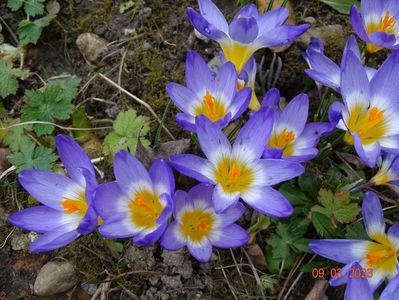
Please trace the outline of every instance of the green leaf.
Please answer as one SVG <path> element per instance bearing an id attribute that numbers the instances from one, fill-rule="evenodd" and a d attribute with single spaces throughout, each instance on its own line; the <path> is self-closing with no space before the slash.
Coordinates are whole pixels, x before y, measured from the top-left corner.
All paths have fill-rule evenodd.
<path id="1" fill-rule="evenodd" d="M 311 208 L 311 212 L 318 212 L 330 218 L 334 225 L 336 221 L 342 223 L 348 223 L 354 220 L 360 211 L 360 209 L 357 203 L 350 203 L 350 193 L 345 191 L 339 191 L 334 194 L 332 191 L 324 189 L 320 189 L 318 200 L 323 206 L 317 205 Z"/>
<path id="2" fill-rule="evenodd" d="M 18 89 L 18 83 L 17 78 L 22 77 L 26 75 L 26 72 L 22 70 L 14 68 L 13 67 L 12 63 L 9 61 L 0 60 L 0 98 L 4 98 L 10 95 L 15 95 Z"/>
<path id="3" fill-rule="evenodd" d="M 81 105 L 79 108 L 72 113 L 72 126 L 75 128 L 87 128 L 90 130 L 80 130 L 74 131 L 74 137 L 76 138 L 80 138 L 84 139 L 90 136 L 91 132 L 90 127 L 91 129 L 91 125 L 86 112 L 85 108 Z"/>
<path id="4" fill-rule="evenodd" d="M 50 24 L 52 20 L 56 17 L 56 15 L 50 14 L 42 18 L 33 21 L 27 20 L 20 21 L 17 31 L 20 40 L 20 44 L 23 46 L 32 43 L 32 44 L 36 44 L 41 35 L 43 28 L 44 28 Z"/>
<path id="5" fill-rule="evenodd" d="M 321 237 L 326 238 L 330 238 L 334 236 L 335 236 L 335 229 L 330 219 L 326 216 L 325 215 L 318 212 L 313 212 L 311 215 L 311 220 L 314 227 L 317 232 Z"/>
<path id="6" fill-rule="evenodd" d="M 349 14 L 351 8 L 353 4 L 356 4 L 359 8 L 360 6 L 360 2 L 356 0 L 318 0 L 330 6 L 334 9 L 343 14 Z"/>
<path id="7" fill-rule="evenodd" d="M 305 173 L 298 177 L 298 184 L 301 190 L 310 194 L 311 196 L 316 197 L 320 187 L 318 182 L 314 174 L 308 171 L 305 172 Z"/>
<path id="8" fill-rule="evenodd" d="M 114 123 L 113 127 L 114 131 L 113 131 L 106 136 L 103 146 L 104 146 L 103 150 L 106 155 L 114 154 L 120 150 L 125 150 L 129 151 L 133 154 L 135 153 L 137 144 L 139 138 L 144 147 L 148 147 L 151 143 L 145 138 L 150 130 L 147 118 L 142 116 L 137 116 L 135 109 L 129 109 L 128 111 L 119 113 Z"/>
<path id="9" fill-rule="evenodd" d="M 44 4 L 45 0 L 24 0 L 24 9 L 27 15 L 34 17 L 35 16 L 40 15 L 44 13 Z"/>
<path id="10" fill-rule="evenodd" d="M 42 121 L 54 123 L 54 119 L 65 120 L 69 118 L 73 108 L 72 100 L 77 94 L 77 86 L 80 81 L 73 77 L 69 81 L 62 80 L 56 80 L 47 85 L 46 89 L 43 91 L 38 90 L 32 91 L 26 91 L 27 103 L 22 111 L 22 121 Z M 50 134 L 54 131 L 54 125 L 40 124 L 34 124 L 33 127 L 34 131 L 39 135 Z"/>
<path id="11" fill-rule="evenodd" d="M 25 169 L 40 169 L 51 170 L 53 164 L 57 159 L 57 155 L 55 155 L 51 149 L 40 146 L 37 148 L 33 142 L 29 142 L 24 145 L 19 152 L 13 153 L 8 156 L 9 160 L 12 164 L 16 166 L 18 172 L 19 172 Z"/>
<path id="12" fill-rule="evenodd" d="M 27 144 L 31 141 L 29 137 L 25 134 L 25 129 L 29 130 L 31 126 L 16 126 L 7 130 L 6 136 L 5 136 L 4 140 L 3 140 L 5 144 L 9 146 L 12 152 L 16 152 L 21 150 L 23 146 Z"/>
<path id="13" fill-rule="evenodd" d="M 283 194 L 294 206 L 303 205 L 310 203 L 310 201 L 308 198 L 300 189 L 295 183 L 294 181 L 290 181 L 281 185 L 279 189 L 279 192 Z"/>
<path id="14" fill-rule="evenodd" d="M 362 223 L 360 222 L 358 222 L 347 226 L 345 229 L 346 229 L 345 238 L 348 239 L 352 239 L 369 240 L 369 237 Z"/>
<path id="15" fill-rule="evenodd" d="M 16 11 L 20 9 L 22 6 L 24 2 L 24 0 L 8 0 L 7 5 L 12 11 Z"/>

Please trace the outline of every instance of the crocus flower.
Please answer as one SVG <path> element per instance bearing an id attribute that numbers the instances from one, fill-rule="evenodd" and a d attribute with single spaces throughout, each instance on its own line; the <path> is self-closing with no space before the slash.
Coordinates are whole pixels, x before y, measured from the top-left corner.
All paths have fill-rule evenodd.
<path id="1" fill-rule="evenodd" d="M 123 238 L 132 237 L 134 242 L 138 245 L 142 246 L 154 244 L 160 237 L 166 229 L 168 218 L 171 216 L 173 207 L 171 196 L 174 192 L 174 177 L 171 169 L 165 161 L 161 159 L 155 160 L 148 173 L 140 161 L 139 161 L 127 151 L 122 150 L 115 155 L 114 164 L 114 172 L 116 181 L 107 183 L 99 186 L 96 191 L 95 196 L 95 206 L 98 213 L 105 221 L 99 228 L 100 233 L 105 237 L 110 238 Z"/>
<path id="2" fill-rule="evenodd" d="M 218 123 L 219 126 L 224 127 L 230 122 L 238 118 L 247 109 L 251 96 L 251 88 L 244 88 L 238 93 L 236 89 L 238 81 L 236 70 L 233 65 L 229 62 L 220 67 L 216 75 L 210 70 L 208 66 L 196 51 L 191 51 L 187 53 L 186 66 L 186 81 L 187 87 L 172 82 L 167 84 L 166 89 L 168 94 L 175 104 L 182 112 L 176 115 L 176 119 L 180 126 L 190 131 L 196 131 L 195 126 L 195 116 L 199 115 L 203 115 L 213 122 Z"/>
<path id="3" fill-rule="evenodd" d="M 399 192 L 399 156 L 395 154 L 385 154 L 382 159 L 379 160 L 379 169 L 377 173 L 373 177 L 370 181 L 370 184 L 375 185 L 385 185 L 393 189 L 394 191 Z"/>
<path id="4" fill-rule="evenodd" d="M 363 276 L 364 270 L 358 262 L 354 262 L 351 267 L 352 274 L 362 274 L 359 276 L 351 276 L 348 278 L 347 287 L 345 291 L 344 300 L 360 300 L 358 299 L 367 300 L 374 300 L 373 293 L 370 286 L 365 273 Z"/>
<path id="5" fill-rule="evenodd" d="M 332 105 L 329 112 L 331 121 L 336 124 L 337 128 L 347 131 L 344 140 L 349 144 L 354 145 L 358 154 L 365 164 L 371 167 L 375 166 L 382 149 L 387 152 L 397 152 L 399 149 L 399 120 L 398 116 L 399 110 L 398 102 L 399 98 L 399 91 L 397 87 L 399 83 L 399 53 L 392 54 L 382 65 L 374 76 L 370 82 L 368 79 L 365 70 L 355 54 L 351 51 L 347 54 L 346 63 L 342 66 L 341 81 L 341 92 L 344 101 L 344 105 L 337 102 Z"/>
<path id="6" fill-rule="evenodd" d="M 216 213 L 212 200 L 214 189 L 213 185 L 204 184 L 200 184 L 190 189 L 188 193 L 181 191 L 177 191 L 174 198 L 175 202 L 174 212 L 173 210 L 174 221 L 170 224 L 161 239 L 161 246 L 168 250 L 177 250 L 186 246 L 191 254 L 200 262 L 206 262 L 210 260 L 212 253 L 212 246 L 220 248 L 232 248 L 239 247 L 247 243 L 249 239 L 249 234 L 242 228 L 234 223 L 242 216 L 245 211 L 245 207 L 240 203 L 235 204 L 221 214 Z"/>
<path id="7" fill-rule="evenodd" d="M 247 122 L 241 129 L 232 147 L 229 141 L 218 126 L 202 116 L 196 117 L 197 134 L 200 145 L 207 159 L 189 154 L 175 155 L 170 157 L 172 164 L 178 171 L 199 181 L 216 185 L 212 198 L 216 212 L 220 213 L 237 203 L 240 197 L 248 204 L 260 212 L 275 217 L 286 217 L 292 214 L 293 208 L 287 199 L 275 190 L 271 186 L 300 175 L 304 170 L 300 164 L 278 159 L 260 159 L 270 134 L 273 122 L 273 109 L 265 108 L 253 114 Z"/>
<path id="8" fill-rule="evenodd" d="M 246 63 L 252 55 L 259 49 L 269 47 L 276 47 L 288 44 L 300 36 L 309 28 L 309 24 L 305 24 L 297 26 L 289 25 L 283 25 L 288 17 L 289 13 L 286 8 L 281 8 L 269 11 L 259 16 L 257 8 L 254 4 L 248 4 L 239 10 L 229 25 L 221 12 L 211 0 L 198 0 L 200 14 L 190 7 L 187 10 L 189 20 L 196 30 L 206 37 L 219 43 L 227 60 L 233 62 L 239 74 Z"/>
<path id="9" fill-rule="evenodd" d="M 361 39 L 367 43 L 367 51 L 371 53 L 377 52 L 383 48 L 387 48 L 395 50 L 399 48 L 399 29 L 397 21 L 399 10 L 399 4 L 397 0 L 362 0 L 361 3 L 360 15 L 355 5 L 352 6 L 350 13 L 350 17 L 353 28 L 356 33 Z"/>
<path id="10" fill-rule="evenodd" d="M 324 55 L 324 46 L 320 39 L 312 38 L 310 43 L 306 51 L 303 56 L 310 69 L 305 70 L 307 75 L 321 85 L 329 87 L 340 93 L 341 75 L 341 68 L 334 62 L 331 59 Z M 347 42 L 342 55 L 341 67 L 345 65 L 345 59 L 348 51 L 352 51 L 359 60 L 362 61 L 360 50 L 358 45 L 354 36 L 350 36 Z M 365 65 L 364 67 L 370 81 L 376 72 L 376 70 Z"/>
<path id="11" fill-rule="evenodd" d="M 395 300 L 399 299 L 399 275 L 397 275 L 389 282 L 381 294 L 379 300 Z"/>
<path id="12" fill-rule="evenodd" d="M 22 171 L 19 175 L 19 182 L 29 193 L 43 205 L 28 208 L 14 214 L 9 217 L 10 222 L 17 227 L 43 234 L 29 245 L 29 250 L 33 252 L 45 252 L 65 246 L 80 236 L 88 234 L 96 228 L 98 217 L 93 205 L 92 196 L 97 185 L 93 165 L 85 152 L 73 139 L 66 135 L 57 135 L 56 140 L 56 146 L 61 160 L 67 172 L 68 177 L 48 171 L 31 169 Z"/>
<path id="13" fill-rule="evenodd" d="M 265 96 L 262 102 L 262 107 L 269 107 L 275 109 L 275 115 L 272 132 L 263 154 L 263 158 L 282 158 L 293 161 L 300 162 L 304 162 L 312 159 L 318 155 L 317 145 L 321 136 L 322 136 L 332 129 L 331 123 L 316 122 L 306 124 L 308 116 L 309 104 L 309 100 L 307 94 L 300 94 L 290 101 L 284 109 L 279 106 L 280 102 L 280 93 L 278 89 L 272 88 Z"/>
<path id="14" fill-rule="evenodd" d="M 398 267 L 397 258 L 399 247 L 399 224 L 393 225 L 385 234 L 385 227 L 383 211 L 379 200 L 376 194 L 372 192 L 367 192 L 363 198 L 362 211 L 363 221 L 368 235 L 372 241 L 364 240 L 349 240 L 341 239 L 319 240 L 314 240 L 309 243 L 309 248 L 319 255 L 337 262 L 346 264 L 342 269 L 342 277 L 336 277 L 330 280 L 330 285 L 337 286 L 347 283 L 348 279 L 348 274 L 353 263 L 357 262 L 366 272 L 365 277 L 367 277 L 372 293 L 386 278 L 391 279 L 398 274 Z"/>

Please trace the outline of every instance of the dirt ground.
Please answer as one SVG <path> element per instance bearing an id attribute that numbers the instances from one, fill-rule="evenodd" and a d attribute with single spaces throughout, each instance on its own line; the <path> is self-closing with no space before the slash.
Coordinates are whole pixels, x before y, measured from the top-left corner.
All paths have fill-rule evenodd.
<path id="1" fill-rule="evenodd" d="M 197 5 L 195 0 L 138 0 L 134 12 L 119 13 L 121 1 L 105 0 L 62 0 L 61 11 L 51 26 L 45 30 L 38 44 L 28 49 L 26 64 L 44 79 L 64 73 L 77 74 L 87 86 L 79 95 L 75 104 L 84 102 L 89 116 L 106 123 L 128 107 L 133 107 L 140 113 L 151 117 L 147 110 L 97 76 L 93 77 L 97 72 L 102 73 L 151 105 L 161 117 L 169 100 L 165 92 L 165 84 L 170 81 L 183 82 L 185 54 L 188 49 L 198 50 L 207 61 L 213 58 L 218 49 L 216 44 L 197 39 L 185 15 L 185 7 Z M 92 299 L 96 291 L 103 289 L 107 299 L 234 299 L 262 299 L 253 269 L 243 251 L 217 251 L 211 263 L 203 265 L 196 262 L 184 251 L 172 253 L 163 250 L 158 246 L 141 249 L 132 246 L 130 240 L 122 240 L 123 250 L 118 252 L 113 245 L 94 234 L 81 238 L 71 245 L 60 250 L 44 254 L 29 254 L 24 246 L 29 240 L 28 233 L 13 228 L 7 221 L 7 215 L 28 206 L 28 194 L 18 186 L 15 174 L 11 174 L 0 182 L 0 299 L 37 299 L 31 292 L 37 273 L 45 262 L 56 259 L 66 260 L 75 264 L 79 283 L 73 291 L 46 299 Z M 282 59 L 283 67 L 277 86 L 288 99 L 302 91 L 308 89 L 316 107 L 318 100 L 309 80 L 303 72 L 307 66 L 300 56 L 304 49 L 300 44 L 294 43 L 286 52 L 276 54 Z M 313 17 L 313 27 L 341 24 L 347 33 L 350 29 L 347 16 L 339 15 L 330 8 L 314 0 L 293 1 L 297 21 L 301 23 Z M 81 33 L 95 33 L 112 45 L 101 62 L 88 64 L 74 42 Z M 23 89 L 37 88 L 41 82 L 37 76 L 23 82 L 23 87 L 15 97 L 10 97 L 3 103 L 6 109 L 12 112 L 10 117 L 18 117 L 23 99 Z M 275 289 L 268 290 L 267 299 L 275 299 L 285 284 L 285 292 L 299 274 L 298 270 L 286 283 L 289 273 L 271 276 Z M 315 281 L 309 274 L 304 274 L 287 299 L 303 299 L 311 289 Z M 175 109 L 172 105 L 167 114 L 165 126 L 178 138 L 185 138 L 189 135 L 178 127 L 174 121 Z M 20 19 L 6 7 L 5 1 L 0 2 L 0 15 L 15 31 Z M 96 131 L 96 140 L 82 141 L 92 157 L 102 156 L 97 145 L 107 132 Z M 214 1 L 231 16 L 237 7 L 233 0 Z M 331 42 L 327 47 L 327 54 L 341 56 L 342 46 Z M 269 65 L 273 56 L 271 50 L 261 50 L 256 55 L 260 58 L 265 56 L 265 66 Z M 111 175 L 110 162 L 106 161 L 97 165 L 100 169 Z M 151 139 L 155 134 L 158 125 L 152 117 Z M 258 244 L 264 248 L 264 237 L 258 236 Z M 103 98 L 107 103 L 90 100 L 92 98 Z M 163 133 L 160 141 L 168 141 L 169 137 Z M 247 216 L 243 222 L 249 222 L 251 216 Z M 100 299 L 101 292 L 96 299 Z"/>

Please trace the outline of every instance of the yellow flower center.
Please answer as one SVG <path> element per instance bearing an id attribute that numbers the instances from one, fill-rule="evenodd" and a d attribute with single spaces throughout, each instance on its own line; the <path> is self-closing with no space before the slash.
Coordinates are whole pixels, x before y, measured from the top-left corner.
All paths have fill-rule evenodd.
<path id="1" fill-rule="evenodd" d="M 227 114 L 226 109 L 223 103 L 213 97 L 207 90 L 202 103 L 199 107 L 197 107 L 195 111 L 195 115 L 205 115 L 210 121 L 215 122 L 221 119 Z"/>
<path id="2" fill-rule="evenodd" d="M 156 227 L 156 222 L 163 210 L 164 206 L 159 200 L 158 196 L 147 190 L 142 191 L 137 193 L 133 199 L 129 204 L 131 221 L 139 228 L 150 229 Z"/>
<path id="3" fill-rule="evenodd" d="M 240 73 L 249 59 L 252 55 L 257 49 L 248 45 L 239 43 L 237 42 L 227 42 L 225 43 L 221 43 L 220 45 L 223 51 L 226 60 L 232 62 L 235 66 L 238 74 Z"/>
<path id="4" fill-rule="evenodd" d="M 287 130 L 289 129 L 284 129 L 284 130 L 277 134 L 272 135 L 267 145 L 268 147 L 283 149 L 283 155 L 285 156 L 289 156 L 293 155 L 294 150 L 292 146 L 292 141 L 296 140 L 295 139 L 295 133 L 292 131 Z"/>
<path id="5" fill-rule="evenodd" d="M 378 141 L 385 136 L 386 130 L 386 124 L 384 118 L 384 111 L 380 111 L 377 107 L 373 107 L 370 109 L 364 109 L 361 105 L 357 105 L 351 110 L 350 114 L 349 119 L 346 124 L 350 132 L 346 133 L 344 140 L 349 144 L 353 144 L 353 139 L 352 134 L 357 133 L 361 139 L 362 143 L 366 145 L 371 144 Z"/>
<path id="6" fill-rule="evenodd" d="M 369 34 L 375 32 L 384 32 L 388 34 L 395 34 L 395 30 L 396 20 L 394 16 L 391 16 L 389 12 L 386 12 L 385 16 L 383 18 L 382 17 L 378 23 L 374 23 L 374 22 L 370 23 L 366 26 L 366 30 L 367 34 Z M 373 44 L 367 44 L 367 51 L 371 53 L 373 53 L 378 51 L 382 49 L 382 48 Z"/>
<path id="7" fill-rule="evenodd" d="M 66 214 L 71 214 L 77 212 L 81 214 L 83 216 L 87 212 L 88 206 L 85 199 L 85 195 L 82 191 L 79 195 L 79 199 L 71 199 L 65 198 L 59 203 L 63 206 L 65 215 Z"/>
<path id="8" fill-rule="evenodd" d="M 376 241 L 376 243 L 371 243 L 368 248 L 365 258 L 367 266 L 370 268 L 381 271 L 385 273 L 396 273 L 397 255 L 397 250 L 395 245 L 389 240 L 385 234 L 377 234 L 372 236 L 372 239 Z"/>
<path id="9" fill-rule="evenodd" d="M 184 237 L 189 239 L 194 242 L 200 242 L 203 238 L 208 236 L 212 229 L 215 222 L 211 213 L 199 208 L 193 209 L 195 210 L 185 212 L 181 218 L 182 227 L 181 225 L 181 232 Z"/>
<path id="10" fill-rule="evenodd" d="M 215 176 L 215 181 L 220 184 L 225 192 L 231 194 L 238 192 L 243 193 L 250 187 L 254 180 L 253 171 L 242 163 L 232 158 L 226 157 L 219 161 L 216 167 Z"/>

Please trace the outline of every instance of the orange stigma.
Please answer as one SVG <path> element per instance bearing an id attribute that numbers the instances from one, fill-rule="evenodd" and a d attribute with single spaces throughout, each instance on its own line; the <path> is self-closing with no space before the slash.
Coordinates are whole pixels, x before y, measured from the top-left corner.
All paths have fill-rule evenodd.
<path id="1" fill-rule="evenodd" d="M 64 207 L 64 213 L 69 214 L 71 214 L 77 212 L 81 212 L 79 213 L 85 214 L 88 208 L 88 207 L 85 201 L 80 200 L 65 199 L 59 203 Z"/>
<path id="2" fill-rule="evenodd" d="M 382 120 L 383 118 L 383 112 L 378 109 L 377 107 L 373 107 L 370 111 L 369 117 L 369 121 L 372 122 L 378 122 Z"/>
<path id="3" fill-rule="evenodd" d="M 202 232 L 206 232 L 208 230 L 209 226 L 209 225 L 204 222 L 200 222 L 198 225 L 199 230 L 204 231 Z"/>
<path id="4" fill-rule="evenodd" d="M 241 170 L 240 167 L 235 166 L 234 165 L 230 171 L 229 176 L 230 181 L 231 180 L 234 180 L 238 178 L 241 174 Z"/>
<path id="5" fill-rule="evenodd" d="M 395 17 L 391 16 L 393 17 L 390 16 L 389 12 L 387 12 L 381 23 L 381 30 L 384 32 L 388 29 L 393 27 L 396 23 L 396 21 Z"/>

